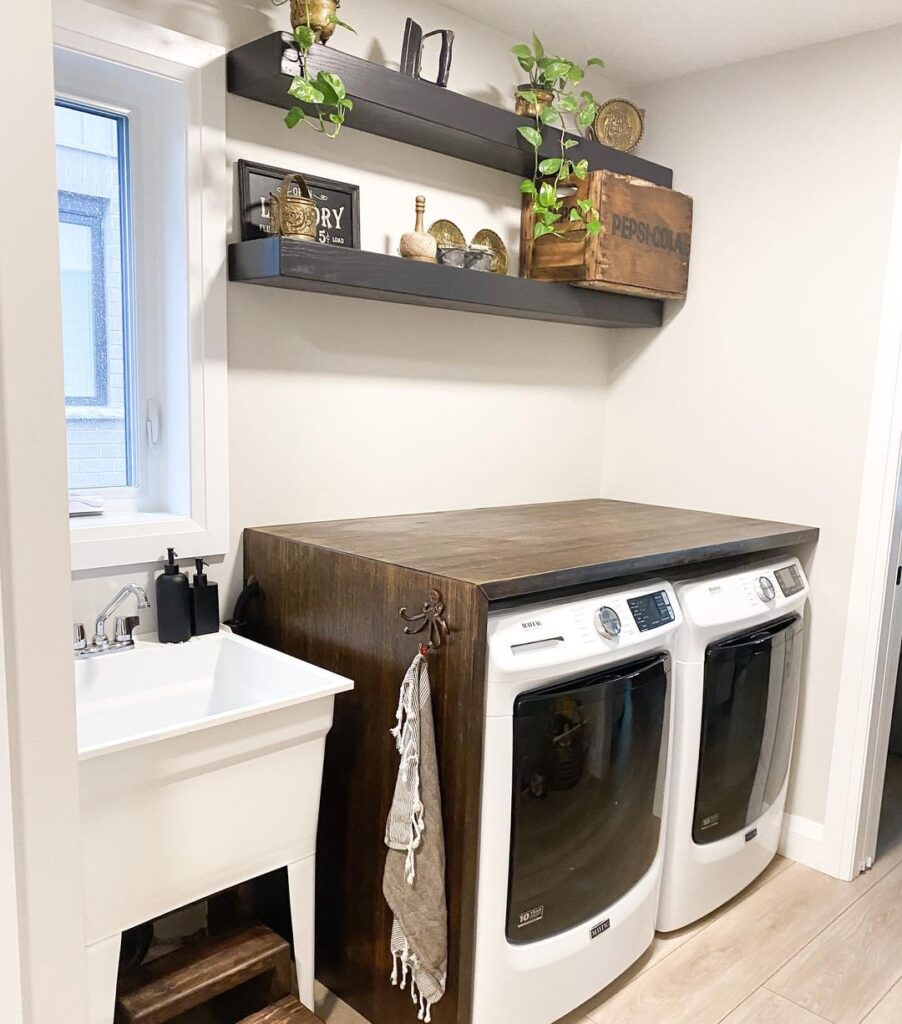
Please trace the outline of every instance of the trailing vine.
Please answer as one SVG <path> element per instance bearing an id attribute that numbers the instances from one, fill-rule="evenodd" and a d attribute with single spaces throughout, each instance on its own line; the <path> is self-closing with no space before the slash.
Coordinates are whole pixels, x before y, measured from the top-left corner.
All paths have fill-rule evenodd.
<path id="1" fill-rule="evenodd" d="M 527 125 L 519 126 L 517 132 L 531 145 L 534 155 L 534 176 L 521 182 L 521 192 L 533 197 L 534 235 L 536 239 L 549 234 L 564 237 L 559 228 L 564 217 L 565 199 L 560 192 L 575 179 L 584 180 L 589 171 L 588 160 L 572 161 L 567 152 L 579 144 L 579 139 L 567 137 L 566 116 L 572 116 L 579 127 L 585 129 L 594 122 L 598 105 L 592 93 L 585 89 L 577 91 L 585 76 L 585 69 L 573 61 L 547 54 L 538 36 L 533 34 L 533 46 L 519 44 L 511 49 L 520 65 L 530 76 L 530 88 L 518 91 L 517 95 L 535 108 L 535 127 Z M 601 230 L 600 214 L 591 199 L 579 199 L 570 210 L 569 222 L 582 222 L 588 234 L 597 235 Z M 560 129 L 560 156 L 541 159 L 542 130 L 546 125 Z M 604 62 L 599 58 L 591 58 L 586 65 L 604 67 Z M 544 103 L 541 93 L 551 94 L 551 102 Z"/>
<path id="2" fill-rule="evenodd" d="M 301 103 L 313 108 L 313 113 L 309 113 L 300 106 L 293 106 L 285 116 L 285 124 L 290 130 L 303 123 L 331 139 L 337 138 L 345 119 L 346 113 L 353 109 L 354 103 L 348 96 L 343 80 L 335 73 L 323 70 L 312 76 L 310 72 L 308 56 L 319 35 L 311 25 L 309 2 L 304 0 L 306 23 L 295 27 L 294 34 L 300 57 L 300 73 L 293 78 L 287 93 Z M 328 18 L 331 24 L 355 32 L 351 26 L 333 14 Z M 278 5 L 286 0 L 272 0 Z"/>

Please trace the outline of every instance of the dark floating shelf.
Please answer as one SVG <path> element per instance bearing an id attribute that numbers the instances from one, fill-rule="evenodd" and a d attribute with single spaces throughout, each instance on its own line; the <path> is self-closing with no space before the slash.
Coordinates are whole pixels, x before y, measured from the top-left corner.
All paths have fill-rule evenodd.
<path id="1" fill-rule="evenodd" d="M 521 176 L 532 176 L 533 158 L 528 146 L 516 133 L 517 126 L 534 123 L 509 111 L 403 75 L 398 72 L 327 47 L 315 46 L 311 52 L 312 70 L 329 69 L 341 76 L 355 105 L 345 123 L 355 129 Z M 275 32 L 228 53 L 228 88 L 231 93 L 286 109 L 295 103 L 287 94 L 288 78 L 298 68 L 298 52 L 290 35 Z M 587 159 L 591 169 L 606 169 L 635 176 L 666 187 L 672 187 L 673 171 L 660 165 L 583 138 L 570 152 L 572 159 Z M 559 132 L 546 128 L 543 155 L 554 156 L 559 152 Z"/>
<path id="2" fill-rule="evenodd" d="M 658 327 L 662 324 L 663 303 L 658 300 L 587 290 L 574 287 L 417 262 L 371 252 L 277 238 L 266 238 L 229 245 L 229 272 L 230 280 L 283 288 L 526 319 L 599 327 Z"/>

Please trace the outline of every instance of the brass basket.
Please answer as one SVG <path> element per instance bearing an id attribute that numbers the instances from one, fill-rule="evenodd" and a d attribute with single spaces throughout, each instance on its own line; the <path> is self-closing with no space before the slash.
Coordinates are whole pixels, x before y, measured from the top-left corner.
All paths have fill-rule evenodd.
<path id="1" fill-rule="evenodd" d="M 337 15 L 337 10 L 340 6 L 341 0 L 305 0 L 291 0 L 291 21 L 293 29 L 303 25 L 308 25 L 316 33 L 318 42 L 326 43 L 335 31 L 336 25 L 332 18 Z"/>
<path id="2" fill-rule="evenodd" d="M 271 233 L 293 240 L 304 241 L 316 241 L 317 225 L 317 209 L 304 178 L 297 172 L 285 176 L 277 192 L 271 193 Z M 291 195 L 291 187 L 296 184 L 301 195 Z"/>

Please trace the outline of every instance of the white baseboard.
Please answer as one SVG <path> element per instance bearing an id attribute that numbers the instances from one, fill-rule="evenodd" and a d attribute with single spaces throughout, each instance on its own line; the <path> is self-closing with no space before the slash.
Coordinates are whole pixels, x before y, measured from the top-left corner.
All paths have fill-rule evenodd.
<path id="1" fill-rule="evenodd" d="M 799 815 L 784 814 L 783 827 L 779 851 L 781 855 L 815 869 L 833 875 L 831 852 L 825 843 L 825 829 L 823 824 Z"/>

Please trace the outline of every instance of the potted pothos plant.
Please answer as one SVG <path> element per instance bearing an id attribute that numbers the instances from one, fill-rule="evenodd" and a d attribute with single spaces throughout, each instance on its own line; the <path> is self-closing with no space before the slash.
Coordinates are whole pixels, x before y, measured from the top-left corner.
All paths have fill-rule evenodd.
<path id="1" fill-rule="evenodd" d="M 293 77 L 287 93 L 309 109 L 294 105 L 285 116 L 285 123 L 290 130 L 302 123 L 330 138 L 337 138 L 348 112 L 353 109 L 353 101 L 347 96 L 346 87 L 339 75 L 323 69 L 314 76 L 310 69 L 309 53 L 316 43 L 326 43 L 338 27 L 354 32 L 353 28 L 337 16 L 340 0 L 291 0 L 292 23 L 294 28 L 294 37 L 299 50 L 300 73 Z M 272 0 L 274 5 L 279 6 L 288 0 Z"/>
<path id="2" fill-rule="evenodd" d="M 580 141 L 568 135 L 567 126 L 569 117 L 582 129 L 588 128 L 595 120 L 598 104 L 591 92 L 580 88 L 587 70 L 575 61 L 547 54 L 538 36 L 534 34 L 532 45 L 520 44 L 511 48 L 521 68 L 529 74 L 531 80 L 517 90 L 517 112 L 534 118 L 535 125 L 520 125 L 516 131 L 530 144 L 534 154 L 534 174 L 521 183 L 521 192 L 532 197 L 533 231 L 535 239 L 551 234 L 563 237 L 560 227 L 565 215 L 565 189 L 575 180 L 585 180 L 589 169 L 587 160 L 574 161 L 567 155 Z M 601 230 L 600 214 L 591 199 L 579 199 L 569 212 L 569 222 L 582 222 L 588 234 L 597 235 Z M 560 153 L 544 159 L 540 155 L 543 142 L 542 130 L 546 125 L 560 130 Z M 604 67 L 603 59 L 594 57 L 586 61 L 586 66 Z"/>

